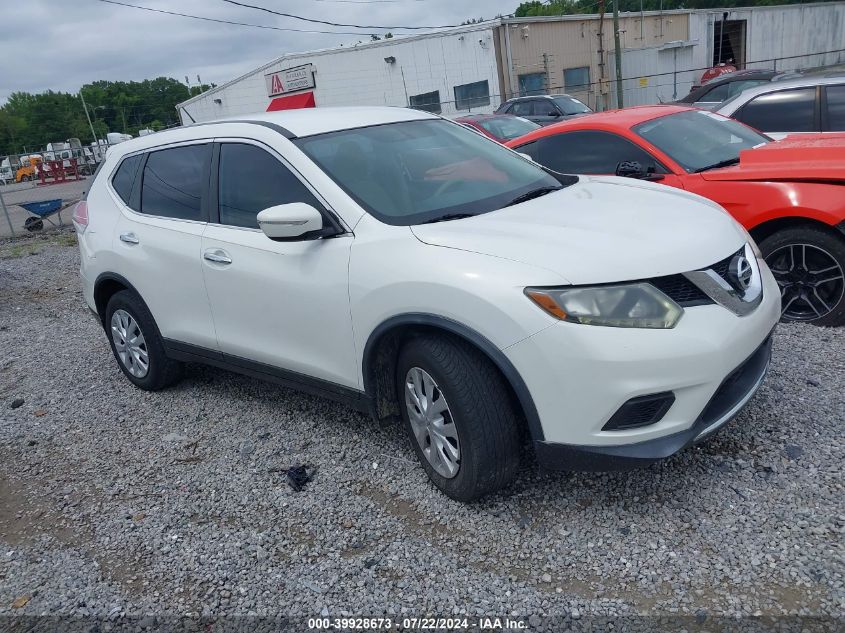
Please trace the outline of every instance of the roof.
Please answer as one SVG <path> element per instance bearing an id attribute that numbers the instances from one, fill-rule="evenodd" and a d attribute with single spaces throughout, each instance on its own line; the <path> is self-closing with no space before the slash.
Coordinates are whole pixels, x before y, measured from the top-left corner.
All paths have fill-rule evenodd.
<path id="1" fill-rule="evenodd" d="M 291 137 L 301 137 L 348 129 L 405 121 L 435 119 L 441 118 L 426 112 L 404 108 L 376 106 L 378 107 L 337 107 L 309 108 L 262 113 L 226 118 L 179 127 L 132 139 L 114 146 L 120 149 L 118 153 L 123 154 L 173 142 L 178 142 L 197 137 L 196 129 L 203 129 L 216 124 L 252 122 L 270 124 L 282 128 L 290 133 Z"/>
<path id="2" fill-rule="evenodd" d="M 722 104 L 714 111 L 729 116 L 740 107 L 755 97 L 773 92 L 794 88 L 812 87 L 822 85 L 832 85 L 845 84 L 845 76 L 841 75 L 827 76 L 821 75 L 809 75 L 801 77 L 771 82 L 747 89 Z"/>
<path id="3" fill-rule="evenodd" d="M 535 99 L 542 98 L 551 99 L 559 97 L 564 97 L 574 99 L 571 95 L 563 93 L 558 93 L 554 94 L 550 94 L 530 95 L 519 96 L 508 99 L 505 103 L 518 101 L 531 99 Z"/>

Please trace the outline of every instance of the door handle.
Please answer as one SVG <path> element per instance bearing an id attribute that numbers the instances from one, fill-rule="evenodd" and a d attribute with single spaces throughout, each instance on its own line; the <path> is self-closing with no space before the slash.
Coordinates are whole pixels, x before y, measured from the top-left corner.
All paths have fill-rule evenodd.
<path id="1" fill-rule="evenodd" d="M 232 263 L 232 260 L 225 251 L 217 249 L 213 250 L 209 250 L 205 251 L 203 255 L 204 259 L 215 263 L 228 265 Z"/>
<path id="2" fill-rule="evenodd" d="M 139 244 L 139 240 L 132 231 L 127 233 L 120 234 L 119 239 L 123 242 L 129 244 Z"/>

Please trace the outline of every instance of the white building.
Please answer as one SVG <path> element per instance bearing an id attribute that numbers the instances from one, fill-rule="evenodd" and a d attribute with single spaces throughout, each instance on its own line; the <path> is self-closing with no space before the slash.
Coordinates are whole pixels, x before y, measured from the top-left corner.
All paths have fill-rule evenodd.
<path id="1" fill-rule="evenodd" d="M 418 107 L 447 115 L 493 111 L 504 99 L 529 91 L 569 92 L 596 109 L 615 106 L 615 69 L 612 16 L 606 13 L 602 21 L 598 15 L 572 15 L 536 18 L 506 18 L 415 36 L 407 36 L 311 52 L 286 54 L 253 71 L 181 103 L 177 108 L 184 124 L 261 111 L 297 107 L 351 105 L 385 105 Z M 845 1 L 729 9 L 683 10 L 621 14 L 620 20 L 624 106 L 669 101 L 684 96 L 706 68 L 731 60 L 740 67 L 787 70 L 845 63 Z"/>

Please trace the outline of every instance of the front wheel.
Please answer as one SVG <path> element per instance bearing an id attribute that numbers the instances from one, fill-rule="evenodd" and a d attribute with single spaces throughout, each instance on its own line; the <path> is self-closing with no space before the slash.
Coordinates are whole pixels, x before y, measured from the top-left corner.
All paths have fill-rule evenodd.
<path id="1" fill-rule="evenodd" d="M 425 335 L 409 340 L 401 350 L 397 365 L 396 383 L 402 417 L 415 452 L 432 482 L 450 498 L 460 501 L 471 501 L 504 487 L 514 478 L 519 464 L 520 442 L 519 423 L 520 417 L 504 378 L 487 357 L 467 343 L 447 336 Z"/>
<path id="2" fill-rule="evenodd" d="M 845 240 L 823 229 L 811 226 L 802 226 L 779 231 L 762 241 L 760 247 L 771 270 L 780 287 L 782 299 L 782 321 L 807 322 L 822 326 L 837 326 L 845 324 Z"/>
<path id="3" fill-rule="evenodd" d="M 152 316 L 144 302 L 133 292 L 126 290 L 113 294 L 107 305 L 105 316 L 105 326 L 113 353 L 123 374 L 136 386 L 147 391 L 154 391 L 162 389 L 178 381 L 183 374 L 183 364 L 167 357 L 158 330 Z"/>

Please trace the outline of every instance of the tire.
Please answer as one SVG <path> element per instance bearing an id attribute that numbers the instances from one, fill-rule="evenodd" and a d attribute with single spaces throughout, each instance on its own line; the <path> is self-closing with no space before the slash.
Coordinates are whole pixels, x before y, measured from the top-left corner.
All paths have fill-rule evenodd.
<path id="1" fill-rule="evenodd" d="M 782 322 L 807 322 L 822 326 L 839 326 L 845 324 L 845 239 L 827 230 L 813 226 L 799 226 L 777 232 L 760 242 L 760 248 L 782 291 Z"/>
<path id="2" fill-rule="evenodd" d="M 396 384 L 400 410 L 411 444 L 430 479 L 444 494 L 457 501 L 468 502 L 503 488 L 513 480 L 518 469 L 521 444 L 520 415 L 512 400 L 509 388 L 500 372 L 485 355 L 461 340 L 443 335 L 423 335 L 408 341 L 401 349 L 397 363 Z M 446 406 L 444 411 L 431 414 L 435 421 L 438 415 L 441 421 L 440 431 L 424 430 L 432 429 L 419 405 L 426 404 L 413 398 L 406 384 L 413 381 L 412 371 L 422 384 L 426 375 L 433 381 L 430 393 L 433 410 Z M 416 413 L 417 428 L 424 437 L 418 441 L 411 418 L 413 407 Z M 426 442 L 430 454 L 441 456 L 434 458 L 437 468 L 424 451 Z M 438 450 L 436 442 L 449 442 L 451 450 L 446 447 Z M 449 475 L 446 462 L 458 469 Z M 453 458 L 457 447 L 458 459 Z"/>
<path id="3" fill-rule="evenodd" d="M 108 302 L 105 313 L 105 328 L 114 356 L 125 376 L 136 386 L 147 391 L 155 391 L 163 389 L 179 381 L 184 373 L 183 363 L 167 358 L 159 331 L 149 310 L 143 301 L 133 291 L 125 290 L 114 294 Z M 138 336 L 139 329 L 142 342 L 128 348 L 122 345 L 120 350 L 118 345 Z"/>

